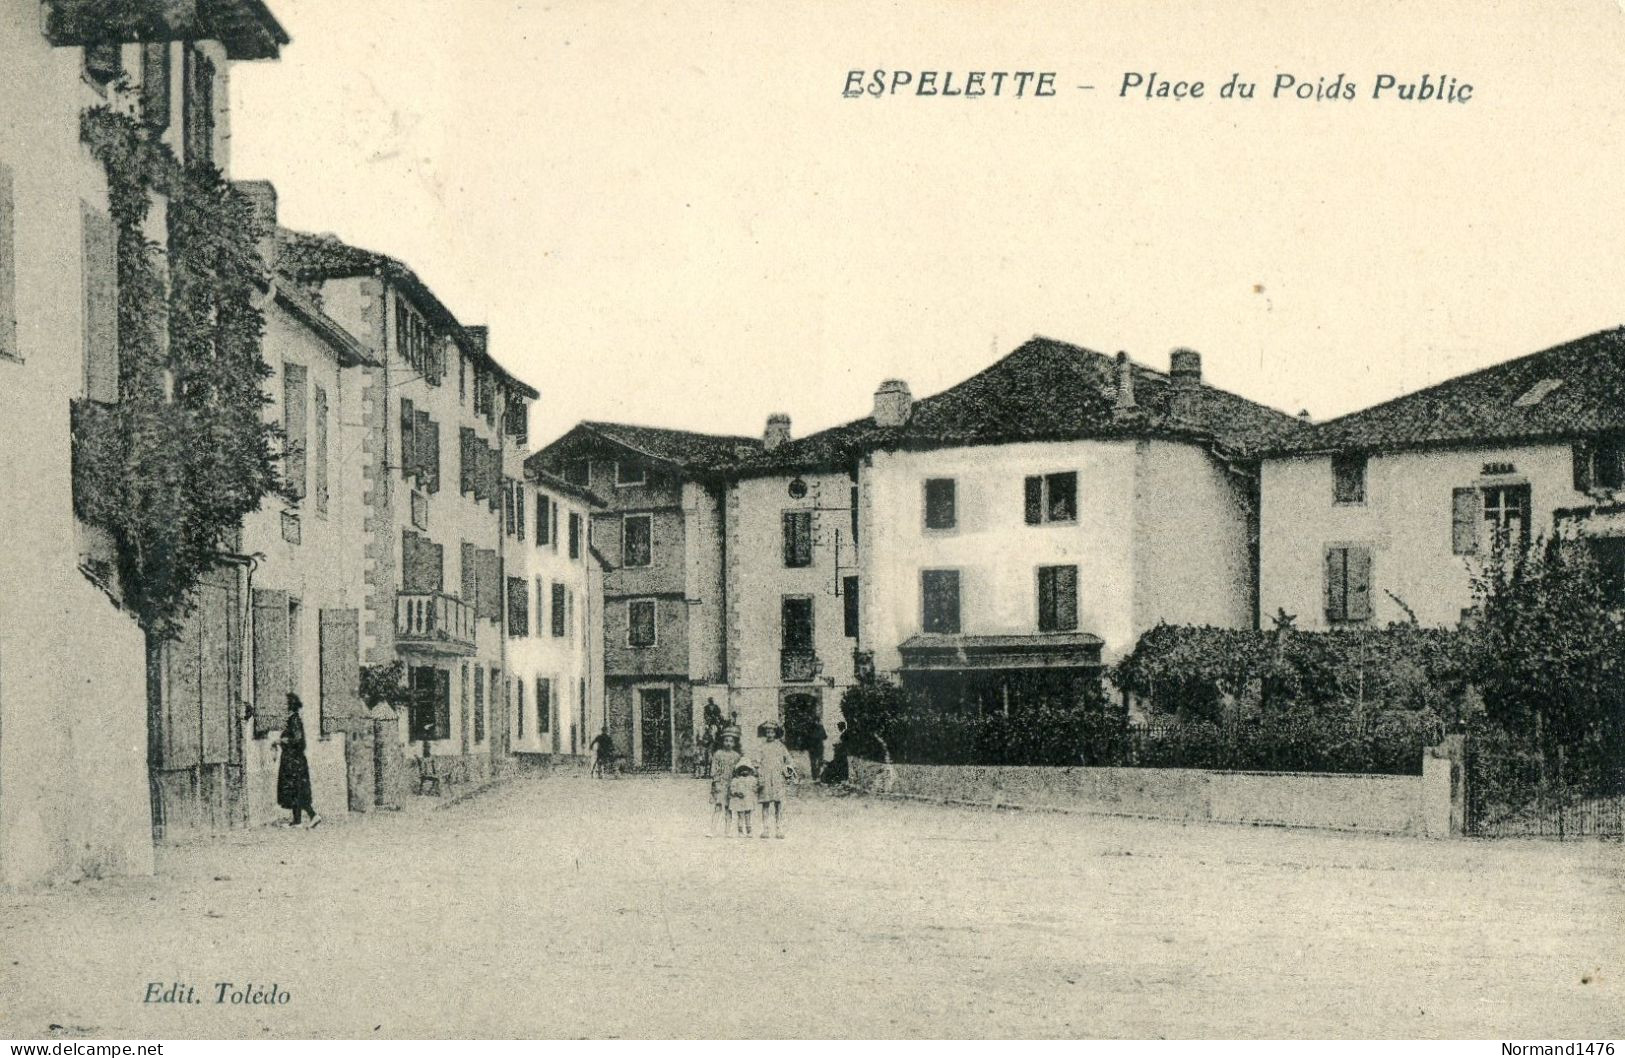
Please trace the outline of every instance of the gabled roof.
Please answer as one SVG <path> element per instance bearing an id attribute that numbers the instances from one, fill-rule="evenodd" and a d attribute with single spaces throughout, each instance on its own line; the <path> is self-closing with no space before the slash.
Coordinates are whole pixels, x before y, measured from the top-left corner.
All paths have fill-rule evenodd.
<path id="1" fill-rule="evenodd" d="M 898 428 L 879 427 L 870 416 L 781 445 L 772 452 L 738 462 L 737 471 L 746 475 L 844 467 L 859 452 L 877 448 L 932 448 L 1063 440 L 1158 437 L 1209 444 L 1229 457 L 1247 457 L 1307 433 L 1311 427 L 1299 419 L 1198 381 L 1183 414 L 1176 412 L 1171 399 L 1172 382 L 1166 373 L 1133 363 L 1135 408 L 1123 412 L 1117 409 L 1117 364 L 1113 357 L 1053 339 L 1034 337 L 982 372 L 937 395 L 915 402 L 909 422 Z"/>
<path id="2" fill-rule="evenodd" d="M 665 465 L 693 473 L 715 471 L 739 460 L 742 452 L 757 453 L 763 448 L 760 438 L 714 434 L 596 421 L 582 421 L 561 437 L 531 456 L 527 461 L 527 467 L 546 468 L 562 464 L 583 448 L 607 444 Z"/>
<path id="3" fill-rule="evenodd" d="M 1625 328 L 1598 332 L 1542 351 L 1461 376 L 1316 426 L 1313 431 L 1275 449 L 1281 454 L 1394 449 L 1506 443 L 1575 437 L 1625 429 Z"/>
<path id="4" fill-rule="evenodd" d="M 277 227 L 278 253 L 276 271 L 304 282 L 377 275 L 398 286 L 435 327 L 451 335 L 466 355 L 489 366 L 508 384 L 531 399 L 538 399 L 537 391 L 511 374 L 491 357 L 484 342 L 470 335 L 469 331 L 408 265 L 390 256 L 349 245 L 331 234 L 313 234 Z"/>
<path id="5" fill-rule="evenodd" d="M 331 318 L 297 284 L 273 281 L 269 287 L 277 304 L 287 310 L 291 315 L 332 348 L 341 366 L 377 366 L 371 353 L 342 326 Z"/>
<path id="6" fill-rule="evenodd" d="M 588 488 L 572 483 L 538 466 L 533 465 L 527 460 L 525 471 L 527 478 L 534 483 L 557 493 L 575 498 L 591 506 L 601 508 L 607 507 L 606 502 Z"/>

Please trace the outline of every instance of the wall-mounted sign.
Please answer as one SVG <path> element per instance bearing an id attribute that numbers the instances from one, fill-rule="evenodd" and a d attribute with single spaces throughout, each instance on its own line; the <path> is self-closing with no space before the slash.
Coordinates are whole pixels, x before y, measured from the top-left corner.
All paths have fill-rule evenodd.
<path id="1" fill-rule="evenodd" d="M 1483 476 L 1499 476 L 1512 474 L 1516 472 L 1515 464 L 1508 462 L 1491 462 L 1483 464 L 1482 471 Z"/>

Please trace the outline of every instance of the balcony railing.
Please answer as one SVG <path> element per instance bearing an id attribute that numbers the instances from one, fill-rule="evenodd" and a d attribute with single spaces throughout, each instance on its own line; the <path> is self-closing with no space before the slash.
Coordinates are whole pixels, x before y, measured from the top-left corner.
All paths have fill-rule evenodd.
<path id="1" fill-rule="evenodd" d="M 396 640 L 401 644 L 440 653 L 471 654 L 475 649 L 475 618 L 473 604 L 443 593 L 401 593 L 397 595 Z"/>
<path id="2" fill-rule="evenodd" d="M 809 682 L 815 679 L 822 667 L 815 652 L 801 650 L 782 650 L 781 655 L 781 679 L 787 682 Z"/>

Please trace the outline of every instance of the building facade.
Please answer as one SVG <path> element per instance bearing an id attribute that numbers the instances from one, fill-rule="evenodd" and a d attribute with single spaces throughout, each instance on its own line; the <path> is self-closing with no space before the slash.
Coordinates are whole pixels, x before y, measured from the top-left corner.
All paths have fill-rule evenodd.
<path id="1" fill-rule="evenodd" d="M 1461 377 L 1326 423 L 1262 461 L 1261 573 L 1263 614 L 1289 613 L 1300 628 L 1360 627 L 1414 619 L 1427 626 L 1456 625 L 1474 607 L 1473 578 L 1491 556 L 1498 538 L 1514 545 L 1554 534 L 1584 537 L 1613 581 L 1625 577 L 1625 526 L 1618 517 L 1625 494 L 1625 406 L 1625 334 L 1614 329 Z"/>
<path id="2" fill-rule="evenodd" d="M 0 77 L 8 118 L 0 129 L 0 422 L 16 458 L 0 471 L 0 528 L 9 544 L 0 560 L 0 845 L 0 880 L 15 885 L 152 871 L 152 802 L 148 777 L 149 726 L 145 637 L 121 604 L 108 537 L 76 520 L 72 502 L 70 404 L 80 401 L 115 402 L 119 399 L 116 245 L 103 168 L 81 140 L 81 114 L 99 106 L 136 117 L 183 162 L 205 157 L 224 170 L 229 164 L 229 68 L 236 60 L 274 57 L 287 37 L 262 5 L 224 1 L 210 26 L 169 4 L 10 0 L 0 4 Z M 161 199 L 149 217 L 149 238 L 164 245 Z M 109 21 L 110 6 L 120 7 L 123 21 Z"/>
<path id="3" fill-rule="evenodd" d="M 590 422 L 580 424 L 533 456 L 532 468 L 553 473 L 601 498 L 606 506 L 592 514 L 589 540 L 604 558 L 602 624 L 605 729 L 632 767 L 675 771 L 696 732 L 696 721 L 707 700 L 726 701 L 725 646 L 726 599 L 724 589 L 725 488 L 716 468 L 761 448 L 760 440 Z"/>
<path id="4" fill-rule="evenodd" d="M 368 665 L 401 664 L 411 701 L 396 720 L 397 743 L 407 751 L 404 769 L 392 754 L 382 754 L 375 779 L 378 801 L 464 781 L 482 781 L 507 762 L 514 723 L 507 658 L 505 561 L 509 547 L 520 546 L 503 527 L 507 483 L 520 471 L 528 434 L 529 404 L 538 393 L 503 369 L 490 355 L 486 329 L 464 326 L 409 267 L 391 258 L 346 245 L 332 236 L 313 236 L 282 229 L 278 268 L 304 286 L 380 364 L 369 369 L 361 399 L 367 469 L 361 651 Z"/>

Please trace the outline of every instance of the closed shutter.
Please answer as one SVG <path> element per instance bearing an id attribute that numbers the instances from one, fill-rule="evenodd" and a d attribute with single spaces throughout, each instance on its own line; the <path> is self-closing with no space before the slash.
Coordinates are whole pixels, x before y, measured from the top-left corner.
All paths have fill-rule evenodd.
<path id="1" fill-rule="evenodd" d="M 329 508 L 329 445 L 328 398 L 326 390 L 320 386 L 315 386 L 314 392 L 315 441 L 313 471 L 316 510 L 325 514 Z"/>
<path id="2" fill-rule="evenodd" d="M 308 439 L 307 374 L 304 366 L 288 363 L 284 367 L 284 410 L 283 421 L 286 443 L 284 470 L 290 490 L 295 500 L 303 500 L 307 494 L 307 451 Z"/>
<path id="3" fill-rule="evenodd" d="M 1043 516 L 1043 489 L 1041 476 L 1030 476 L 1025 478 L 1024 487 L 1024 515 L 1026 524 L 1033 525 L 1041 524 Z"/>
<path id="4" fill-rule="evenodd" d="M 922 570 L 923 630 L 928 633 L 957 634 L 961 629 L 959 572 L 952 570 Z"/>
<path id="5" fill-rule="evenodd" d="M 537 577 L 535 581 L 535 619 L 534 628 L 536 637 L 543 637 L 546 633 L 546 620 L 547 608 L 546 585 L 543 578 Z"/>
<path id="6" fill-rule="evenodd" d="M 399 466 L 403 478 L 412 478 L 417 472 L 418 449 L 415 434 L 417 420 L 413 402 L 403 397 L 400 402 L 400 433 Z"/>
<path id="7" fill-rule="evenodd" d="M 569 558 L 574 560 L 581 558 L 581 516 L 575 513 L 571 513 L 568 520 L 569 540 Z"/>
<path id="8" fill-rule="evenodd" d="M 529 611 L 527 587 L 523 579 L 510 577 L 507 581 L 508 635 L 514 638 L 527 637 L 530 633 Z"/>
<path id="9" fill-rule="evenodd" d="M 514 482 L 516 521 L 516 538 L 522 541 L 526 538 L 527 506 L 525 499 L 523 481 Z"/>
<path id="10" fill-rule="evenodd" d="M 500 563 L 497 554 L 494 550 L 481 549 L 478 553 L 478 577 L 476 609 L 478 618 L 496 621 L 500 621 L 502 614 L 502 588 Z"/>
<path id="11" fill-rule="evenodd" d="M 1452 552 L 1458 555 L 1475 554 L 1478 549 L 1478 527 L 1480 519 L 1479 490 L 1470 488 L 1455 488 L 1452 493 Z"/>
<path id="12" fill-rule="evenodd" d="M 426 488 L 432 475 L 430 455 L 430 434 L 432 425 L 429 414 L 421 409 L 415 411 L 414 416 L 412 456 L 410 462 L 419 485 Z"/>
<path id="13" fill-rule="evenodd" d="M 461 600 L 473 606 L 477 599 L 477 581 L 478 577 L 477 554 L 474 545 L 462 541 L 460 555 L 461 587 Z"/>
<path id="14" fill-rule="evenodd" d="M 1571 448 L 1573 486 L 1576 491 L 1583 492 L 1589 491 L 1593 486 L 1593 474 L 1592 470 L 1594 447 L 1590 442 L 1574 442 Z"/>
<path id="15" fill-rule="evenodd" d="M 859 638 L 859 578 L 855 576 L 843 577 L 842 587 L 844 608 L 844 633 L 847 638 Z"/>
<path id="16" fill-rule="evenodd" d="M 500 450 L 497 446 L 493 445 L 487 449 L 489 507 L 493 511 L 499 510 L 500 496 L 502 488 L 502 471 Z"/>
<path id="17" fill-rule="evenodd" d="M 1078 625 L 1077 566 L 1042 567 L 1039 572 L 1039 630 L 1053 632 L 1077 630 Z"/>
<path id="18" fill-rule="evenodd" d="M 257 738 L 281 730 L 287 719 L 286 697 L 291 687 L 289 665 L 289 596 L 287 592 L 273 589 L 254 589 L 253 596 L 254 696 L 255 700 L 254 731 Z"/>
<path id="19" fill-rule="evenodd" d="M 1350 621 L 1368 620 L 1372 615 L 1371 552 L 1364 548 L 1350 548 L 1346 550 L 1347 559 L 1346 576 L 1347 600 L 1347 616 Z"/>
<path id="20" fill-rule="evenodd" d="M 167 128 L 170 121 L 171 99 L 171 78 L 170 46 L 168 42 L 147 43 L 142 46 L 141 105 L 144 122 L 155 129 L 162 130 Z"/>
<path id="21" fill-rule="evenodd" d="M 552 706 L 551 683 L 547 677 L 537 677 L 535 683 L 536 710 L 537 716 L 537 729 L 539 734 L 546 734 L 552 730 Z"/>
<path id="22" fill-rule="evenodd" d="M 559 506 L 556 502 L 551 505 L 550 514 L 550 529 L 552 550 L 556 553 L 559 547 Z"/>
<path id="23" fill-rule="evenodd" d="M 476 436 L 472 428 L 463 427 L 459 429 L 459 491 L 464 494 L 476 493 L 478 480 L 477 466 L 475 460 L 475 450 Z"/>
<path id="24" fill-rule="evenodd" d="M 1326 551 L 1325 562 L 1325 612 L 1329 620 L 1344 620 L 1347 616 L 1346 549 L 1331 548 Z"/>
<path id="25" fill-rule="evenodd" d="M 359 615 L 356 609 L 322 609 L 319 614 L 320 658 L 320 729 L 323 736 L 344 728 L 344 722 L 364 716 L 364 708 L 359 695 Z"/>
<path id="26" fill-rule="evenodd" d="M 83 289 L 85 376 L 85 394 L 89 399 L 105 403 L 116 403 L 119 398 L 119 369 L 117 303 L 116 241 L 113 223 L 107 216 L 82 203 L 83 235 Z"/>
<path id="27" fill-rule="evenodd" d="M 15 236 L 14 183 L 12 169 L 0 163 L 0 355 L 20 358 L 21 354 L 17 341 Z"/>
<path id="28" fill-rule="evenodd" d="M 443 547 L 410 530 L 403 530 L 402 545 L 403 590 L 409 593 L 430 593 L 444 591 L 444 551 Z"/>
<path id="29" fill-rule="evenodd" d="M 563 638 L 566 633 L 566 612 L 565 601 L 566 589 L 564 584 L 555 582 L 551 589 L 551 633 L 556 638 Z"/>
<path id="30" fill-rule="evenodd" d="M 535 539 L 538 547 L 545 546 L 549 540 L 549 498 L 542 494 L 538 493 L 536 499 L 536 514 Z"/>
<path id="31" fill-rule="evenodd" d="M 437 741 L 450 739 L 450 673 L 448 669 L 433 669 L 432 692 L 434 696 L 434 737 Z"/>

